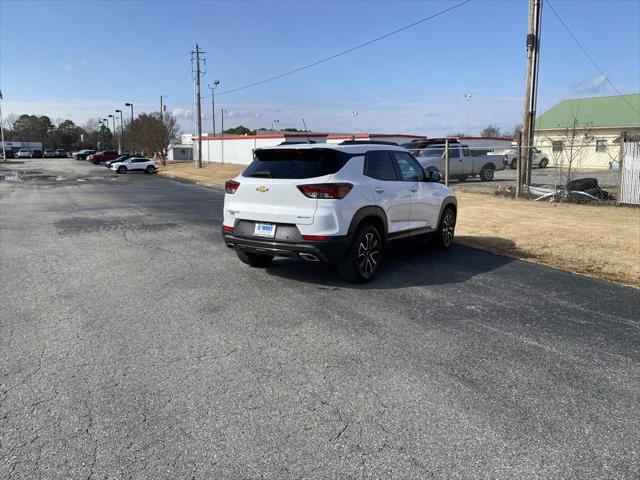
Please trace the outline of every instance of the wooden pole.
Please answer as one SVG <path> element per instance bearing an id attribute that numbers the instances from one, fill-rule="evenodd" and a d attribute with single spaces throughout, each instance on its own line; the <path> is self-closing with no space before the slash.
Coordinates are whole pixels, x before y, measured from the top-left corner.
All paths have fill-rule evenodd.
<path id="1" fill-rule="evenodd" d="M 449 138 L 445 139 L 445 185 L 448 186 L 449 184 Z"/>

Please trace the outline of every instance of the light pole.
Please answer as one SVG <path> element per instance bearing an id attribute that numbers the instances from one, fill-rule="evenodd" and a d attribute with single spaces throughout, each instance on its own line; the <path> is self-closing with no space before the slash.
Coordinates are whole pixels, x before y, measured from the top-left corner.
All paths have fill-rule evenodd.
<path id="1" fill-rule="evenodd" d="M 276 128 L 279 128 L 278 125 L 280 122 L 280 120 L 276 120 L 278 119 L 274 120 L 273 119 L 272 126 L 272 130 L 276 131 Z"/>
<path id="2" fill-rule="evenodd" d="M 117 134 L 116 133 L 115 122 L 115 116 L 111 114 L 109 115 L 108 115 L 112 120 L 113 129 L 112 136 L 112 141 L 113 139 L 113 135 Z M 113 146 L 115 146 L 115 143 L 113 143 Z"/>
<path id="3" fill-rule="evenodd" d="M 125 103 L 125 106 L 127 106 L 131 108 L 131 123 L 133 123 L 134 118 L 133 103 Z"/>
<path id="4" fill-rule="evenodd" d="M 213 134 L 211 135 L 215 136 L 216 131 L 215 122 L 215 112 L 214 91 L 220 83 L 220 80 L 214 80 L 210 86 L 208 87 L 211 89 L 212 107 L 212 120 Z"/>
<path id="5" fill-rule="evenodd" d="M 465 131 L 465 138 L 468 134 L 468 123 L 469 107 L 472 96 L 470 93 L 464 93 L 464 97 L 466 100 L 466 105 L 465 124 L 465 128 L 464 133 Z"/>
<path id="6" fill-rule="evenodd" d="M 120 114 L 120 130 L 119 143 L 118 147 L 119 149 L 119 153 L 122 154 L 123 152 L 123 135 L 124 131 L 123 126 L 123 117 L 122 110 L 118 109 L 114 111 Z"/>

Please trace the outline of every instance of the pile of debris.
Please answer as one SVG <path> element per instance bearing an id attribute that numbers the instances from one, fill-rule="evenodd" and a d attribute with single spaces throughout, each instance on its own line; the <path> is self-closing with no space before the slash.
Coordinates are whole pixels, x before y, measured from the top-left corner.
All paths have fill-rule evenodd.
<path id="1" fill-rule="evenodd" d="M 608 192 L 601 189 L 596 178 L 582 178 L 569 181 L 565 187 L 555 189 L 530 186 L 529 193 L 533 196 L 535 201 L 541 200 L 556 201 L 565 201 L 583 203 L 597 201 L 606 201 L 615 200 L 615 197 Z"/>

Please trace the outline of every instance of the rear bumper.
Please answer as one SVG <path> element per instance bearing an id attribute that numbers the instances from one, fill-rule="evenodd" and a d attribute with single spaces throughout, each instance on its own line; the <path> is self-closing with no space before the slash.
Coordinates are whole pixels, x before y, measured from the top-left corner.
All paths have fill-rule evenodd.
<path id="1" fill-rule="evenodd" d="M 349 236 L 334 237 L 330 237 L 326 240 L 320 241 L 298 242 L 284 242 L 252 237 L 238 236 L 230 232 L 222 230 L 222 235 L 227 247 L 259 254 L 301 259 L 308 261 L 317 261 L 325 263 L 339 262 L 345 258 L 348 252 L 351 243 Z"/>

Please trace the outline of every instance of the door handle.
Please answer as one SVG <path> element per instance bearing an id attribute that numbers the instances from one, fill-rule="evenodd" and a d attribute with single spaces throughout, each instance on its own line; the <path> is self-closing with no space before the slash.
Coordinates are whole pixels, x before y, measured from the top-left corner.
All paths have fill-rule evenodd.
<path id="1" fill-rule="evenodd" d="M 376 187 L 375 190 L 376 193 L 380 193 L 378 194 L 384 193 L 384 189 L 383 189 L 380 187 Z"/>

